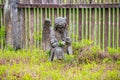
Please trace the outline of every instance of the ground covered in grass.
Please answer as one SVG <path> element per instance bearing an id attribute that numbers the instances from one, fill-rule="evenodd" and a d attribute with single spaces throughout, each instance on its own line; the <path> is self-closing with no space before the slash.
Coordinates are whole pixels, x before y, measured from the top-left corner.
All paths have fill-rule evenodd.
<path id="1" fill-rule="evenodd" d="M 75 56 L 70 55 L 66 55 L 65 58 L 65 60 L 57 61 L 50 62 L 48 56 L 45 51 L 34 49 L 36 50 L 29 51 L 31 50 L 10 51 L 8 50 L 0 50 L 0 80 L 120 80 L 120 62 L 119 60 L 115 61 L 111 61 L 105 58 L 105 59 L 100 62 L 102 63 L 98 63 L 95 61 L 93 61 L 89 63 L 78 63 L 78 61 Z"/>

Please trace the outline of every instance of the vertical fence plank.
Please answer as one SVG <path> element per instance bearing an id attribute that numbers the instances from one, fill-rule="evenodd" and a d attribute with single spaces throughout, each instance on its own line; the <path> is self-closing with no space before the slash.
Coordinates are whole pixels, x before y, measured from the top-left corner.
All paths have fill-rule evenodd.
<path id="1" fill-rule="evenodd" d="M 111 3 L 111 0 L 109 0 L 109 3 Z"/>
<path id="2" fill-rule="evenodd" d="M 54 14 L 54 8 L 52 8 L 52 28 L 54 25 L 54 17 L 55 19 Z"/>
<path id="3" fill-rule="evenodd" d="M 38 26 L 37 24 L 38 28 L 37 26 L 38 35 L 39 39 L 38 37 L 38 44 L 37 42 L 38 46 L 37 48 L 40 48 L 40 35 L 41 37 L 40 30 L 40 12 L 39 14 L 40 10 L 41 9 L 37 8 L 37 22 Z"/>
<path id="4" fill-rule="evenodd" d="M 38 8 L 34 8 L 34 35 L 35 37 L 34 42 L 34 46 L 37 47 L 37 39 L 36 41 L 37 34 L 37 30 L 36 32 L 37 26 L 37 22 L 36 24 L 37 20 L 36 17 L 37 19 L 36 10 Z"/>
<path id="5" fill-rule="evenodd" d="M 120 3 L 120 0 L 117 0 L 117 3 Z"/>
<path id="6" fill-rule="evenodd" d="M 34 47 L 37 47 L 37 39 L 36 41 L 37 33 L 37 22 L 36 24 L 37 20 L 36 17 L 37 19 L 36 15 L 37 17 L 36 10 L 38 8 L 34 8 L 34 37 L 35 35 L 34 42 Z"/>
<path id="7" fill-rule="evenodd" d="M 25 28 L 26 26 L 26 32 L 25 30 L 26 34 L 26 49 L 28 49 L 28 8 L 25 8 L 25 16 L 26 24 Z"/>
<path id="8" fill-rule="evenodd" d="M 89 12 L 89 38 L 91 41 L 92 37 L 90 36 L 92 36 L 91 32 L 92 34 L 91 29 L 92 23 L 91 25 L 92 19 L 92 9 L 90 7 Z"/>
<path id="9" fill-rule="evenodd" d="M 114 12 L 115 10 L 114 15 L 114 48 L 117 49 L 117 8 L 114 8 Z M 116 1 L 117 1 L 118 0 L 116 0 Z"/>
<path id="10" fill-rule="evenodd" d="M 40 25 L 39 20 L 39 8 L 37 8 L 37 18 L 36 16 L 37 20 L 36 22 L 37 28 L 36 27 L 37 31 L 36 29 L 37 33 L 37 37 L 38 35 L 37 42 L 37 48 L 39 48 L 39 38 L 40 34 L 39 33 L 40 30 L 39 25 L 40 27 L 39 23 Z"/>
<path id="11" fill-rule="evenodd" d="M 27 12 L 27 8 L 25 8 L 25 49 L 28 49 L 27 44 L 28 44 L 27 37 L 27 16 L 28 18 Z"/>
<path id="12" fill-rule="evenodd" d="M 69 13 L 69 9 L 64 9 L 64 18 L 65 16 L 67 23 L 67 25 L 68 33 L 70 29 L 69 28 L 69 18 L 70 20 L 69 16 L 70 14 Z M 70 35 L 69 34 L 69 36 L 70 36 Z"/>
<path id="13" fill-rule="evenodd" d="M 75 16 L 75 9 L 74 7 L 72 13 L 73 11 L 73 13 L 72 26 L 72 30 L 73 34 L 72 32 L 73 37 L 73 41 L 75 41 L 76 37 L 75 30 L 76 28 L 75 19 L 76 21 Z"/>
<path id="14" fill-rule="evenodd" d="M 112 41 L 113 47 L 112 45 L 113 49 L 115 47 L 114 40 L 115 36 L 114 38 L 114 29 L 115 25 L 114 27 L 115 21 L 114 23 L 115 18 L 114 20 L 115 16 L 114 18 L 115 14 L 115 8 L 112 8 L 113 12 L 113 15 L 112 20 L 113 18 L 112 23 L 113 21 L 112 25 L 113 29 L 112 27 L 113 31 L 113 35 L 111 36 L 113 36 Z"/>
<path id="15" fill-rule="evenodd" d="M 26 26 L 25 19 L 26 15 L 25 14 L 25 8 L 22 8 L 21 14 L 22 12 L 20 21 L 22 22 L 21 27 L 22 25 L 22 30 L 21 28 L 22 31 L 22 35 L 21 33 L 22 37 L 22 48 L 25 49 L 26 49 L 26 28 L 25 24 Z"/>
<path id="16" fill-rule="evenodd" d="M 115 3 L 115 0 L 112 0 L 112 3 Z"/>
<path id="17" fill-rule="evenodd" d="M 64 17 L 66 17 L 66 8 L 64 8 Z M 66 0 L 64 0 L 64 4 L 66 4 Z"/>
<path id="18" fill-rule="evenodd" d="M 107 9 L 109 8 L 105 9 L 105 19 L 104 24 L 105 22 L 104 34 L 105 34 L 104 39 L 104 44 L 105 50 L 107 50 L 108 44 L 108 38 L 109 26 L 109 21 L 108 23 L 109 19 L 108 16 L 109 18 L 109 9 Z"/>
<path id="19" fill-rule="evenodd" d="M 64 17 L 66 17 L 66 8 L 64 8 Z"/>
<path id="20" fill-rule="evenodd" d="M 70 22 L 71 28 L 71 37 L 73 42 L 73 21 L 72 23 L 73 17 L 73 9 L 72 8 L 70 9 L 71 15 L 70 19 L 71 17 L 70 21 L 71 23 Z"/>
<path id="21" fill-rule="evenodd" d="M 102 34 L 103 42 L 102 46 L 103 45 L 102 47 L 104 51 L 105 47 L 104 49 L 105 43 L 104 44 L 105 40 L 104 38 L 106 37 L 104 37 L 105 33 L 104 29 L 105 31 L 104 27 L 105 29 L 105 8 L 103 8 L 103 36 Z"/>
<path id="22" fill-rule="evenodd" d="M 34 47 L 35 47 L 34 44 L 34 35 L 35 37 L 34 31 L 34 27 L 35 21 L 34 23 L 35 18 L 33 9 L 29 9 L 29 34 L 30 38 L 29 36 L 30 40 L 30 44 L 29 42 L 30 48 L 30 49 Z"/>
<path id="23" fill-rule="evenodd" d="M 42 30 L 41 23 L 41 8 L 39 8 L 39 48 L 42 49 L 42 44 L 41 46 L 42 38 L 42 32 L 41 28 Z"/>
<path id="24" fill-rule="evenodd" d="M 79 29 L 78 31 L 79 27 L 78 29 L 79 25 L 78 27 L 79 23 L 78 24 L 79 20 L 79 17 L 78 19 L 79 13 L 79 9 L 77 7 L 76 19 L 76 41 L 78 41 L 79 33 Z"/>
<path id="25" fill-rule="evenodd" d="M 26 46 L 27 42 L 26 41 L 26 8 L 24 8 L 24 26 L 25 24 L 24 31 L 24 43 L 23 44 L 25 49 L 27 49 Z"/>
<path id="26" fill-rule="evenodd" d="M 57 17 L 59 17 L 59 8 L 57 8 Z"/>
<path id="27" fill-rule="evenodd" d="M 51 8 L 47 8 L 47 18 L 51 19 L 49 17 L 49 9 Z"/>
<path id="28" fill-rule="evenodd" d="M 6 0 L 1 0 L 1 5 L 4 1 Z"/>
<path id="29" fill-rule="evenodd" d="M 60 8 L 60 15 L 62 18 L 63 14 L 63 10 L 64 9 Z"/>
<path id="30" fill-rule="evenodd" d="M 99 8 L 97 8 L 97 14 L 96 21 L 97 19 L 96 24 L 96 42 L 98 46 L 99 44 Z"/>
<path id="31" fill-rule="evenodd" d="M 48 10 L 49 14 L 48 18 L 51 19 L 51 8 L 47 8 L 50 10 Z"/>
<path id="32" fill-rule="evenodd" d="M 99 38 L 98 42 L 99 48 L 101 45 L 101 41 L 100 43 L 101 37 L 100 39 L 101 33 L 101 8 L 99 8 Z"/>
<path id="33" fill-rule="evenodd" d="M 66 0 L 64 0 L 64 4 L 66 4 Z"/>
<path id="34" fill-rule="evenodd" d="M 72 38 L 72 29 L 71 18 L 71 7 L 69 10 L 69 33 Z"/>
<path id="35" fill-rule="evenodd" d="M 111 45 L 110 41 L 111 43 L 111 8 L 108 9 L 109 15 L 109 21 L 108 19 L 109 23 L 108 36 L 108 47 L 112 47 L 109 45 Z"/>
<path id="36" fill-rule="evenodd" d="M 104 5 L 106 3 L 108 2 L 105 0 L 103 0 Z"/>
<path id="37" fill-rule="evenodd" d="M 101 4 L 101 0 L 99 0 L 99 2 L 97 3 Z"/>
<path id="38" fill-rule="evenodd" d="M 119 8 L 117 8 L 117 50 L 119 47 L 119 43 L 120 45 L 119 38 L 119 19 L 120 21 L 119 16 Z"/>
<path id="39" fill-rule="evenodd" d="M 28 8 L 28 13 L 29 17 L 28 20 L 29 18 L 28 25 L 28 33 L 29 45 L 28 44 L 29 50 L 31 46 L 30 41 L 30 35 L 31 37 L 30 32 L 31 28 L 30 30 L 31 23 L 30 25 L 31 21 L 30 22 L 31 18 L 31 13 L 30 15 L 31 10 L 32 9 Z"/>
<path id="40" fill-rule="evenodd" d="M 79 16 L 78 21 L 79 19 L 78 24 L 78 31 L 79 35 L 78 33 L 79 36 L 79 40 L 78 41 L 82 40 L 82 9 L 79 9 L 79 13 L 78 18 Z"/>
<path id="41" fill-rule="evenodd" d="M 40 27 L 41 37 L 41 41 L 40 46 L 41 44 L 41 50 L 42 48 L 42 36 L 43 38 L 42 33 L 43 27 L 42 26 L 43 20 L 42 22 L 43 17 L 41 16 L 43 16 L 42 12 L 43 14 L 43 10 L 44 9 L 40 8 Z"/>
<path id="42" fill-rule="evenodd" d="M 94 41 L 96 46 L 97 42 L 97 31 L 96 33 L 97 29 L 97 8 L 95 8 L 95 17 L 94 21 L 95 19 L 94 23 L 95 21 L 94 26 L 95 24 L 94 28 L 95 26 L 94 31 Z"/>
<path id="43" fill-rule="evenodd" d="M 84 39 L 84 8 L 82 8 L 82 39 Z"/>
<path id="44" fill-rule="evenodd" d="M 28 17 L 27 22 L 27 43 L 28 41 L 27 47 L 29 50 L 29 7 L 27 10 L 27 17 L 28 15 L 27 19 Z"/>
<path id="45" fill-rule="evenodd" d="M 85 36 L 87 40 L 88 38 L 88 9 L 86 7 L 85 11 L 86 9 L 86 24 L 85 22 L 86 26 L 86 30 L 85 33 L 86 31 L 86 36 Z"/>
<path id="46" fill-rule="evenodd" d="M 47 16 L 47 8 L 45 8 L 45 18 L 49 18 Z"/>
<path id="47" fill-rule="evenodd" d="M 77 0 L 70 0 L 71 2 L 71 4 L 75 4 Z"/>

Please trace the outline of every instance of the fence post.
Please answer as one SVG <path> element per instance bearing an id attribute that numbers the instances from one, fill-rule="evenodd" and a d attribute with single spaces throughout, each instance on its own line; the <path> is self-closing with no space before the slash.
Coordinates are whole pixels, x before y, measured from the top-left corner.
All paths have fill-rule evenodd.
<path id="1" fill-rule="evenodd" d="M 4 8 L 5 23 L 6 35 L 6 47 L 11 47 L 15 49 L 16 50 L 21 48 L 21 31 L 19 30 L 21 30 L 18 18 L 18 10 L 17 5 L 19 2 L 19 0 L 6 0 Z"/>

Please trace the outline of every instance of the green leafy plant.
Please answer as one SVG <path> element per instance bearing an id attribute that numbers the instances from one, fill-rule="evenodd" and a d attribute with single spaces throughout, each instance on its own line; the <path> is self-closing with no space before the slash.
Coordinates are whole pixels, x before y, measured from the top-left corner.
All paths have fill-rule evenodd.
<path id="1" fill-rule="evenodd" d="M 69 62 L 67 63 L 74 61 L 74 55 L 70 55 L 66 54 L 64 55 L 65 57 L 65 62 Z"/>
<path id="2" fill-rule="evenodd" d="M 6 66 L 2 65 L 0 65 L 0 76 L 1 78 L 4 74 L 5 75 L 7 68 Z"/>
<path id="3" fill-rule="evenodd" d="M 41 37 L 42 33 L 41 32 L 37 33 L 39 32 L 34 32 L 34 39 L 37 40 L 41 41 L 42 39 L 42 35 Z"/>
<path id="4" fill-rule="evenodd" d="M 108 48 L 108 53 L 112 54 L 119 53 L 120 55 L 120 48 L 117 49 L 108 47 L 107 50 Z"/>
<path id="5" fill-rule="evenodd" d="M 30 74 L 26 74 L 21 78 L 24 80 L 34 80 Z"/>
<path id="6" fill-rule="evenodd" d="M 65 42 L 63 41 L 59 41 L 58 44 L 60 47 L 64 46 L 65 44 Z"/>
<path id="7" fill-rule="evenodd" d="M 92 45 L 93 41 L 89 40 L 84 40 L 83 38 L 83 40 L 75 42 L 72 43 L 73 50 L 77 49 L 81 49 L 83 47 Z"/>

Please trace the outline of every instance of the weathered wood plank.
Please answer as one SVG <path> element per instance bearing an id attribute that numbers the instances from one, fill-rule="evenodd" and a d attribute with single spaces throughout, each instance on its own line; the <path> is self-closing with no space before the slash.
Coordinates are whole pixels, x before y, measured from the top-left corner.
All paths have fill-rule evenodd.
<path id="1" fill-rule="evenodd" d="M 92 33 L 91 29 L 92 25 L 91 26 L 92 22 L 92 9 L 90 7 L 89 12 L 89 38 L 91 41 L 92 37 Z"/>
<path id="2" fill-rule="evenodd" d="M 116 8 L 120 7 L 120 4 L 119 3 L 113 4 L 24 4 L 20 3 L 22 4 L 18 4 L 18 8 Z M 3 8 L 4 6 L 4 4 L 0 4 L 0 8 Z"/>
<path id="3" fill-rule="evenodd" d="M 29 8 L 27 7 L 32 8 L 116 8 L 120 7 L 120 4 L 116 4 L 118 3 L 114 4 L 18 4 L 18 8 Z"/>
<path id="4" fill-rule="evenodd" d="M 34 43 L 34 27 L 37 27 L 33 25 L 35 24 L 34 21 L 35 20 L 34 16 L 35 18 L 33 10 L 29 10 L 29 34 L 30 38 L 29 36 L 30 42 L 30 49 L 33 49 L 34 45 L 33 47 Z"/>
<path id="5" fill-rule="evenodd" d="M 84 39 L 84 7 L 82 10 L 82 39 Z"/>
<path id="6" fill-rule="evenodd" d="M 101 33 L 101 8 L 99 8 L 99 41 L 98 39 L 99 43 L 98 41 L 99 47 L 101 46 L 101 41 L 100 43 L 101 37 L 100 39 Z"/>
<path id="7" fill-rule="evenodd" d="M 102 38 L 103 40 L 102 43 L 103 41 L 102 45 L 103 51 L 105 48 L 105 8 L 103 8 L 103 33 Z"/>
<path id="8" fill-rule="evenodd" d="M 108 29 L 109 25 L 108 26 L 109 22 L 109 17 L 108 19 L 109 15 L 108 9 L 105 9 L 105 22 L 104 20 L 105 24 L 104 33 L 105 36 L 104 40 L 105 44 L 104 42 L 105 46 L 104 44 L 105 48 L 106 50 L 108 46 L 108 37 L 109 27 Z"/>
<path id="9" fill-rule="evenodd" d="M 79 23 L 78 30 L 79 40 L 82 40 L 82 11 L 83 10 L 79 9 L 79 16 L 78 14 L 79 18 L 79 22 L 77 23 Z"/>
<path id="10" fill-rule="evenodd" d="M 119 39 L 119 34 L 120 36 L 119 29 L 119 19 L 120 21 L 119 16 L 119 8 L 117 8 L 117 48 L 119 48 L 119 42 L 120 44 Z"/>

